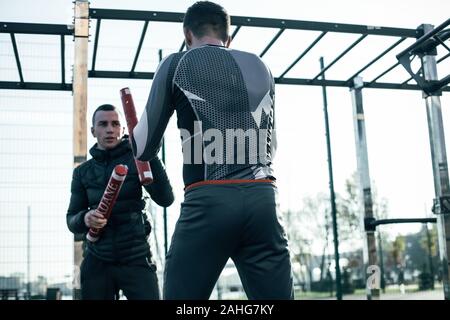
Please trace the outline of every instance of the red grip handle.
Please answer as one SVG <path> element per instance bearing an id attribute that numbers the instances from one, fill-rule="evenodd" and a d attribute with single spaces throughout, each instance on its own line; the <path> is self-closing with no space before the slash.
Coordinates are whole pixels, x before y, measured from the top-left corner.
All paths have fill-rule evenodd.
<path id="1" fill-rule="evenodd" d="M 128 172 L 128 168 L 124 165 L 117 165 L 114 169 L 98 206 L 95 211 L 103 215 L 107 219 L 110 217 L 112 210 L 124 181 Z M 98 240 L 100 236 L 102 229 L 90 228 L 86 238 L 90 241 L 94 242 Z"/>
<path id="2" fill-rule="evenodd" d="M 128 87 L 127 87 L 120 90 L 120 93 L 125 116 L 130 137 L 131 138 L 133 134 L 133 131 L 138 122 L 136 111 L 131 93 Z M 153 182 L 153 177 L 150 165 L 148 161 L 142 161 L 135 159 L 136 167 L 138 171 L 140 181 L 142 185 L 147 185 Z"/>

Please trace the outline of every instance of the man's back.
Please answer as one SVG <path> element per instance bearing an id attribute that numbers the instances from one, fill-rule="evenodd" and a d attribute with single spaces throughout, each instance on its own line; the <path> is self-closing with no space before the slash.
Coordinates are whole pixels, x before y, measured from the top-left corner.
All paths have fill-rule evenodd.
<path id="1" fill-rule="evenodd" d="M 188 51 L 169 55 L 158 67 L 144 114 L 133 132 L 133 151 L 140 160 L 148 160 L 156 157 L 165 130 L 172 114 L 176 109 L 183 147 L 185 193 L 166 260 L 164 275 L 164 299 L 208 299 L 229 257 L 234 261 L 248 299 L 293 299 L 293 285 L 289 252 L 284 230 L 279 219 L 280 215 L 277 197 L 278 193 L 270 166 L 275 152 L 274 103 L 274 80 L 265 64 L 254 54 L 228 49 L 231 42 L 230 31 L 230 17 L 224 8 L 214 2 L 198 1 L 187 10 L 183 20 L 183 31 Z"/>
<path id="2" fill-rule="evenodd" d="M 212 45 L 207 45 L 187 51 L 171 55 L 162 62 L 155 77 L 147 108 L 147 130 L 138 130 L 135 136 L 138 145 L 145 145 L 145 138 L 153 140 L 141 154 L 145 153 L 159 142 L 153 136 L 159 136 L 157 120 L 170 115 L 176 109 L 182 141 L 184 160 L 184 179 L 185 185 L 207 180 L 256 179 L 274 178 L 270 166 L 276 146 L 274 130 L 274 81 L 266 65 L 254 54 Z M 148 137 L 137 136 L 141 132 L 147 133 Z M 161 99 L 161 95 L 170 96 Z"/>

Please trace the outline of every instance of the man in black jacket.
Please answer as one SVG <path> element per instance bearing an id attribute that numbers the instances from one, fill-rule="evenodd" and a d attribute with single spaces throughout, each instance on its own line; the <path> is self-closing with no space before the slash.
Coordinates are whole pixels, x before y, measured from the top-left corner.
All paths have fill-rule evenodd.
<path id="1" fill-rule="evenodd" d="M 86 234 L 90 227 L 103 229 L 99 240 L 94 243 L 85 240 L 84 259 L 80 268 L 81 291 L 82 299 L 113 299 L 120 289 L 128 299 L 159 299 L 159 291 L 155 265 L 151 261 L 150 247 L 147 241 L 151 228 L 144 211 L 145 201 L 128 137 L 123 135 L 125 129 L 121 123 L 117 109 L 111 105 L 101 105 L 93 114 L 91 132 L 98 142 L 90 149 L 91 159 L 74 169 L 71 187 L 71 197 L 67 215 L 67 224 L 70 231 L 76 234 L 82 233 Z M 106 187 L 114 167 L 119 164 L 128 166 L 128 173 L 108 221 L 95 211 Z M 154 179 L 153 183 L 145 187 L 151 198 L 160 206 L 167 207 L 173 203 L 174 198 L 171 186 L 164 168 L 159 159 L 156 158 L 150 162 Z"/>

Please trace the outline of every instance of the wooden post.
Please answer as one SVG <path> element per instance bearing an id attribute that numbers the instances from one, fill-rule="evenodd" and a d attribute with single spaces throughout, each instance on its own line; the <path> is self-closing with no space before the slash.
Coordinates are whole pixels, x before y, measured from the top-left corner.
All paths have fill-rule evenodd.
<path id="1" fill-rule="evenodd" d="M 75 0 L 74 17 L 74 51 L 73 82 L 73 149 L 74 159 L 73 163 L 75 168 L 86 160 L 87 150 L 87 124 L 86 120 L 87 106 L 87 86 L 88 74 L 87 69 L 88 49 L 89 27 L 89 4 L 87 0 Z M 80 238 L 75 235 L 74 240 L 74 270 L 73 293 L 73 298 L 77 300 L 81 298 L 80 289 L 79 270 L 82 260 L 82 242 Z"/>

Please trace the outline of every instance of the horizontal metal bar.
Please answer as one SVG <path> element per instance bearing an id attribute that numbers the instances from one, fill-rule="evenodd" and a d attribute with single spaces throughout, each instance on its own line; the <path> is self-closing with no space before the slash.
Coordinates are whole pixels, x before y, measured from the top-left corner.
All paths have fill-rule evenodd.
<path id="1" fill-rule="evenodd" d="M 433 85 L 432 90 L 432 91 L 436 91 L 440 90 L 441 87 L 444 87 L 450 83 L 450 75 L 447 75 L 447 76 L 440 80 L 435 84 Z"/>
<path id="2" fill-rule="evenodd" d="M 285 74 L 291 70 L 309 51 L 324 37 L 327 32 L 323 32 L 307 47 L 293 63 L 279 76 L 279 78 L 283 78 Z"/>
<path id="3" fill-rule="evenodd" d="M 313 80 L 318 79 L 320 75 L 321 75 L 330 68 L 336 63 L 346 54 L 352 49 L 366 37 L 368 36 L 366 35 L 362 35 L 354 42 L 348 47 L 337 57 L 327 66 L 320 71 L 313 79 Z"/>
<path id="4" fill-rule="evenodd" d="M 347 79 L 347 83 L 351 81 L 362 72 L 368 68 L 380 59 L 406 39 L 407 38 L 403 37 L 400 39 L 388 48 L 385 50 L 375 58 L 354 74 L 352 76 Z"/>
<path id="5" fill-rule="evenodd" d="M 139 72 L 117 71 L 106 71 L 90 70 L 88 73 L 88 77 L 91 78 L 110 78 L 131 79 L 153 79 L 154 75 L 154 72 Z"/>
<path id="6" fill-rule="evenodd" d="M 35 90 L 72 91 L 72 83 L 46 83 L 26 82 L 22 83 L 18 82 L 14 82 L 0 81 L 0 89 L 12 89 Z M 347 82 L 342 80 L 319 80 L 311 81 L 310 79 L 290 78 L 275 78 L 275 84 L 294 85 L 319 86 L 343 87 L 348 88 Z M 91 72 L 90 70 L 89 75 L 90 78 L 111 78 L 134 79 L 145 79 L 149 80 L 153 79 L 154 73 L 149 73 L 135 72 L 130 77 L 130 72 L 100 71 Z M 364 88 L 381 89 L 415 90 L 419 91 L 423 90 L 419 86 L 406 84 L 404 85 L 393 83 L 375 83 L 371 84 L 366 82 L 364 84 Z M 450 85 L 440 89 L 445 92 L 450 92 Z"/>
<path id="7" fill-rule="evenodd" d="M 281 28 L 314 31 L 320 31 L 363 34 L 370 35 L 379 35 L 404 37 L 416 37 L 418 33 L 415 29 L 407 29 L 384 27 L 360 25 L 333 23 L 309 21 L 280 19 L 260 18 L 249 17 L 233 16 L 231 18 L 231 23 L 236 25 L 260 27 Z"/>
<path id="8" fill-rule="evenodd" d="M 269 43 L 264 49 L 259 56 L 262 58 L 275 42 L 281 35 L 285 30 L 286 29 L 282 28 L 277 33 L 272 39 Z"/>
<path id="9" fill-rule="evenodd" d="M 436 223 L 437 219 L 435 218 L 399 218 L 397 219 L 385 219 L 375 220 L 372 222 L 370 224 L 375 226 L 389 224 L 409 223 Z"/>
<path id="10" fill-rule="evenodd" d="M 275 84 L 297 85 L 319 86 L 345 87 L 349 87 L 346 83 L 345 81 L 337 80 L 325 80 L 319 79 L 312 81 L 310 80 L 312 79 L 298 78 L 289 78 L 279 77 L 275 78 Z"/>
<path id="11" fill-rule="evenodd" d="M 37 90 L 44 90 L 67 91 L 72 91 L 72 84 L 62 83 L 49 83 L 27 82 L 16 82 L 0 81 L 0 89 L 14 89 Z"/>
<path id="12" fill-rule="evenodd" d="M 279 77 L 274 79 L 276 84 L 297 85 L 320 86 L 324 86 L 343 87 L 348 88 L 349 86 L 346 80 L 323 80 L 319 79 L 312 81 L 311 79 L 293 78 L 281 78 Z M 154 76 L 154 72 L 133 72 L 133 73 L 125 71 L 92 71 L 92 70 L 87 73 L 90 78 L 109 78 L 132 79 L 144 79 L 151 80 Z M 395 83 L 372 83 L 365 82 L 363 86 L 367 88 L 388 89 L 420 90 L 422 90 L 418 85 L 402 85 Z M 450 91 L 450 87 L 445 87 L 442 91 Z"/>
<path id="13" fill-rule="evenodd" d="M 447 19 L 446 21 L 431 31 L 427 33 L 422 36 L 414 43 L 407 48 L 405 49 L 396 56 L 398 60 L 399 59 L 406 54 L 411 55 L 414 51 L 416 49 L 422 45 L 425 41 L 429 39 L 449 25 L 450 25 L 450 19 Z"/>
<path id="14" fill-rule="evenodd" d="M 418 38 L 420 32 L 414 29 L 395 28 L 375 26 L 345 24 L 322 22 L 295 20 L 249 17 L 239 16 L 231 16 L 231 25 L 258 27 L 294 29 L 300 30 L 321 31 L 375 35 Z M 184 17 L 184 13 L 152 11 L 119 10 L 109 9 L 102 9 L 90 8 L 90 18 L 112 19 L 119 20 L 140 20 L 172 22 L 182 22 Z"/>
<path id="15" fill-rule="evenodd" d="M 340 87 L 350 88 L 348 82 L 344 80 L 325 80 L 317 79 L 313 81 L 311 79 L 293 78 L 275 78 L 275 84 L 296 85 L 323 86 Z M 364 82 L 364 88 L 381 89 L 388 89 L 411 90 L 415 90 L 420 91 L 423 89 L 416 85 L 407 84 L 389 83 L 383 83 L 375 82 L 377 83 Z M 450 86 L 442 88 L 442 91 L 450 92 Z"/>
<path id="16" fill-rule="evenodd" d="M 26 23 L 4 22 L 0 22 L 0 33 L 7 33 L 30 34 L 36 34 L 59 35 L 73 35 L 74 30 L 72 25 L 48 24 Z"/>
<path id="17" fill-rule="evenodd" d="M 407 84 L 389 83 L 382 83 L 378 82 L 372 83 L 368 82 L 364 82 L 364 87 L 367 88 L 386 89 L 390 89 L 411 90 L 416 90 L 421 91 L 423 90 L 420 86 L 411 84 Z M 442 91 L 450 91 L 450 87 L 446 87 L 442 89 L 444 90 Z"/>
<path id="18" fill-rule="evenodd" d="M 183 22 L 184 13 L 153 11 L 126 10 L 93 8 L 89 8 L 89 14 L 90 18 L 100 19 L 121 20 L 149 21 L 170 22 Z"/>

